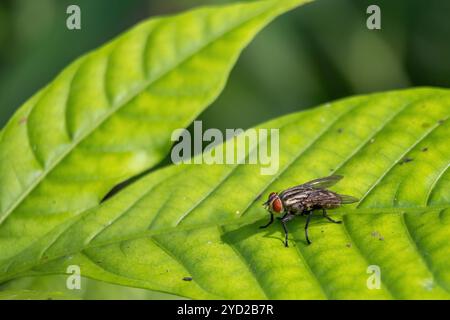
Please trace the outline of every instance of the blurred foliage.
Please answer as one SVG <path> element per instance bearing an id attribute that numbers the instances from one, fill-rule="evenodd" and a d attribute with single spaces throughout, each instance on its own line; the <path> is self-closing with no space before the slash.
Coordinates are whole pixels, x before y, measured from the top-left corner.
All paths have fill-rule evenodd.
<path id="1" fill-rule="evenodd" d="M 310 107 L 331 100 L 355 94 L 413 86 L 430 85 L 448 87 L 450 83 L 450 40 L 450 21 L 447 16 L 450 11 L 450 2 L 438 0 L 425 1 L 415 0 L 380 1 L 342 0 L 319 0 L 279 19 L 259 35 L 246 51 L 233 72 L 227 88 L 217 102 L 202 115 L 205 126 L 222 128 L 231 127 L 247 127 L 279 115 Z M 2 127 L 17 107 L 52 79 L 62 68 L 75 58 L 105 42 L 147 16 L 175 13 L 196 6 L 234 1 L 166 0 L 153 1 L 145 0 L 75 0 L 3 0 L 0 4 L 0 123 Z M 69 4 L 78 4 L 82 11 L 82 31 L 70 31 L 65 28 L 66 9 Z M 371 4 L 378 4 L 382 11 L 382 30 L 367 30 L 366 25 L 366 8 Z"/>
<path id="2" fill-rule="evenodd" d="M 355 94 L 415 86 L 450 86 L 450 18 L 450 1 L 434 0 L 427 1 L 415 0 L 378 1 L 356 0 L 318 0 L 315 2 L 288 14 L 275 22 L 258 36 L 244 53 L 233 72 L 226 89 L 221 96 L 201 117 L 206 127 L 229 128 L 248 127 L 274 117 L 314 106 L 327 101 Z M 175 13 L 195 6 L 231 2 L 224 0 L 211 1 L 203 0 L 94 0 L 1 0 L 0 5 L 0 127 L 4 125 L 17 108 L 34 93 L 45 85 L 72 60 L 84 53 L 95 48 L 145 18 L 154 15 Z M 82 31 L 68 31 L 65 25 L 66 9 L 69 4 L 78 4 L 82 11 Z M 367 30 L 366 25 L 366 8 L 371 4 L 380 5 L 382 12 L 382 30 Z M 54 290 L 52 283 L 57 280 L 40 278 L 37 282 L 15 284 L 15 289 L 43 287 Z M 156 298 L 152 294 L 133 291 L 125 296 Z M 123 291 L 103 287 L 99 290 L 123 293 Z"/>

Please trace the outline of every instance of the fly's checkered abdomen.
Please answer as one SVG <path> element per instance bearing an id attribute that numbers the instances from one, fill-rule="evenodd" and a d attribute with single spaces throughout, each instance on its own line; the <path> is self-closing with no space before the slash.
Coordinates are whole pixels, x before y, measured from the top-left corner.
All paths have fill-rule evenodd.
<path id="1" fill-rule="evenodd" d="M 341 200 L 338 194 L 328 190 L 315 190 L 315 191 L 311 193 L 309 198 L 308 199 L 311 208 L 316 208 L 331 209 L 339 207 L 341 204 Z"/>

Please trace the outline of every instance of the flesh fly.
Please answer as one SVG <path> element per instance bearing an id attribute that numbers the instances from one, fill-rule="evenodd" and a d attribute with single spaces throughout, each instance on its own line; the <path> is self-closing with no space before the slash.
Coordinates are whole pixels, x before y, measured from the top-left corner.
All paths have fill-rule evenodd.
<path id="1" fill-rule="evenodd" d="M 326 189 L 336 184 L 344 177 L 337 174 L 323 178 L 321 178 L 290 188 L 278 193 L 274 192 L 270 193 L 268 200 L 262 205 L 270 212 L 270 221 L 265 225 L 259 228 L 266 228 L 274 222 L 274 214 L 283 214 L 283 216 L 276 218 L 281 221 L 285 235 L 285 247 L 288 247 L 288 231 L 286 223 L 297 216 L 306 216 L 305 233 L 305 237 L 308 244 L 311 244 L 308 234 L 308 227 L 313 211 L 317 210 L 321 210 L 323 216 L 331 222 L 336 223 L 342 223 L 342 221 L 337 221 L 328 216 L 327 210 L 337 208 L 344 204 L 356 203 L 360 200 L 351 196 L 338 194 Z"/>

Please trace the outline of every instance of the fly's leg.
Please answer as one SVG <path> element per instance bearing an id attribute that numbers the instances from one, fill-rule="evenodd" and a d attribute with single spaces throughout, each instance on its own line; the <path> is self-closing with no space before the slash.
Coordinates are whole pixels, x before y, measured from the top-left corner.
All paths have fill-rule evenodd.
<path id="1" fill-rule="evenodd" d="M 285 242 L 284 240 L 285 247 L 288 247 L 288 230 L 286 224 L 288 221 L 292 220 L 295 216 L 294 214 L 288 213 L 286 214 L 285 214 L 281 220 L 282 225 L 285 233 Z"/>
<path id="2" fill-rule="evenodd" d="M 261 228 L 259 229 L 266 228 L 271 225 L 274 221 L 274 217 L 272 213 L 270 215 L 270 220 L 266 225 L 258 227 Z"/>
<path id="3" fill-rule="evenodd" d="M 322 209 L 323 213 L 323 216 L 329 220 L 329 221 L 333 223 L 340 224 L 343 222 L 341 221 L 337 221 L 328 216 L 328 215 L 325 209 Z"/>
<path id="4" fill-rule="evenodd" d="M 287 212 L 281 217 L 277 217 L 276 219 L 278 220 L 282 220 L 291 213 Z"/>
<path id="5" fill-rule="evenodd" d="M 312 211 L 309 211 L 305 213 L 307 214 L 307 215 L 305 227 L 305 237 L 308 244 L 308 245 L 312 243 L 311 242 L 309 239 L 308 234 L 308 228 L 310 220 L 312 215 Z"/>

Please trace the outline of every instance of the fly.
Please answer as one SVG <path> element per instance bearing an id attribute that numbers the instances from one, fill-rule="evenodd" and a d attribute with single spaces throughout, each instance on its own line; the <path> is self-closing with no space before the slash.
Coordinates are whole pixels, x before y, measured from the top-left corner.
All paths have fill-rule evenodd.
<path id="1" fill-rule="evenodd" d="M 337 208 L 344 204 L 356 203 L 360 200 L 351 196 L 338 194 L 326 189 L 336 184 L 344 177 L 337 174 L 323 178 L 321 178 L 290 188 L 278 193 L 274 192 L 270 193 L 268 200 L 263 204 L 270 214 L 270 221 L 265 225 L 259 228 L 266 228 L 274 222 L 274 214 L 285 214 L 281 217 L 276 218 L 281 221 L 285 235 L 285 247 L 288 247 L 288 232 L 286 223 L 297 216 L 306 216 L 305 233 L 305 237 L 308 244 L 312 244 L 308 236 L 308 228 L 311 217 L 314 210 L 321 210 L 324 217 L 333 223 L 339 224 L 343 221 L 337 221 L 328 216 L 327 210 Z"/>

